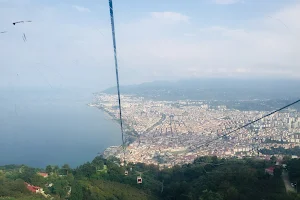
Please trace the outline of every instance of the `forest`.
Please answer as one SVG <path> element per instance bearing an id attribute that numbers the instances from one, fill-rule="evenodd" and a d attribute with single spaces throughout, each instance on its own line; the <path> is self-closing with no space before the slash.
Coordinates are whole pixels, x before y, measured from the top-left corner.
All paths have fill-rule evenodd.
<path id="1" fill-rule="evenodd" d="M 8 165 L 0 167 L 0 200 L 19 200 L 24 199 L 33 200 L 46 199 L 43 195 L 32 193 L 27 190 L 24 181 L 35 186 L 43 187 L 44 193 L 50 195 L 52 199 L 87 200 L 123 200 L 142 199 L 191 200 L 251 200 L 255 199 L 276 200 L 300 200 L 300 194 L 286 192 L 282 176 L 284 169 L 288 172 L 290 179 L 293 183 L 300 183 L 300 159 L 293 159 L 287 156 L 282 162 L 288 167 L 275 166 L 276 156 L 269 160 L 260 160 L 252 158 L 236 159 L 220 159 L 216 157 L 199 157 L 192 163 L 165 169 L 159 171 L 159 166 L 151 165 L 127 163 L 126 167 L 120 165 L 120 161 L 113 157 L 105 159 L 101 156 L 97 156 L 92 162 L 88 162 L 74 169 L 71 168 L 66 164 L 62 166 L 48 166 L 44 169 L 33 168 L 23 165 Z M 273 175 L 266 173 L 265 169 L 272 166 L 275 167 Z M 39 172 L 46 172 L 49 176 L 45 178 L 37 174 Z M 142 178 L 142 184 L 137 184 L 137 177 Z"/>

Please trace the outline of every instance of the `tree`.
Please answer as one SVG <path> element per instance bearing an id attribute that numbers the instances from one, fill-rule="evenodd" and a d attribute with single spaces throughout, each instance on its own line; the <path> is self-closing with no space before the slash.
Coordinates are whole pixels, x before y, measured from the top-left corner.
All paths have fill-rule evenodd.
<path id="1" fill-rule="evenodd" d="M 70 173 L 66 176 L 66 180 L 70 183 L 72 183 L 74 181 L 74 177 L 72 173 Z"/>
<path id="2" fill-rule="evenodd" d="M 57 179 L 53 184 L 53 186 L 51 188 L 53 194 L 55 194 L 59 195 L 60 198 L 65 197 L 68 191 L 68 182 L 66 180 L 62 179 Z"/>
<path id="3" fill-rule="evenodd" d="M 282 173 L 282 169 L 277 167 L 274 169 L 274 177 L 279 178 L 281 177 Z"/>
<path id="4" fill-rule="evenodd" d="M 81 186 L 79 182 L 75 181 L 72 185 L 71 195 L 69 199 L 70 200 L 80 200 L 84 199 L 83 196 L 82 186 Z"/>
<path id="5" fill-rule="evenodd" d="M 92 164 L 97 168 L 95 169 L 99 170 L 103 169 L 104 165 L 104 162 L 102 157 L 100 156 L 99 156 L 95 157 L 95 158 L 92 162 Z"/>
<path id="6" fill-rule="evenodd" d="M 205 190 L 204 192 L 203 190 L 203 194 L 199 197 L 199 200 L 223 200 L 223 197 L 218 193 L 210 191 Z"/>
<path id="7" fill-rule="evenodd" d="M 226 199 L 231 200 L 238 200 L 239 198 L 239 194 L 238 190 L 234 187 L 231 187 L 227 190 Z"/>
<path id="8" fill-rule="evenodd" d="M 25 166 L 27 167 L 24 167 L 20 176 L 21 178 L 22 179 L 27 182 L 31 182 L 31 180 L 36 173 L 34 168 L 32 168 Z"/>
<path id="9" fill-rule="evenodd" d="M 50 165 L 49 164 L 46 168 L 46 172 L 49 174 L 53 173 L 53 167 Z"/>
<path id="10" fill-rule="evenodd" d="M 30 183 L 36 186 L 44 186 L 42 185 L 46 184 L 45 178 L 37 174 L 34 174 L 30 181 Z"/>
<path id="11" fill-rule="evenodd" d="M 68 165 L 70 164 L 64 164 L 62 167 L 62 168 L 66 169 L 70 169 L 72 168 Z"/>
<path id="12" fill-rule="evenodd" d="M 217 162 L 218 164 L 218 160 L 217 156 L 213 156 L 212 158 L 212 162 L 216 164 Z"/>
<path id="13" fill-rule="evenodd" d="M 71 168 L 68 164 L 64 164 L 61 169 L 63 169 L 66 173 L 67 176 L 68 174 L 71 170 Z"/>
<path id="14" fill-rule="evenodd" d="M 96 167 L 90 163 L 88 162 L 80 166 L 76 169 L 75 174 L 78 175 L 84 176 L 89 178 L 94 174 L 96 173 Z"/>
<path id="15" fill-rule="evenodd" d="M 274 156 L 273 155 L 270 159 L 274 164 L 277 160 L 278 159 Z"/>
<path id="16" fill-rule="evenodd" d="M 293 159 L 292 158 L 292 156 L 290 155 L 285 155 L 282 160 L 283 162 L 283 163 L 287 164 L 289 160 Z"/>
<path id="17" fill-rule="evenodd" d="M 59 170 L 59 166 L 55 165 L 54 167 L 53 165 L 53 172 L 57 175 Z"/>

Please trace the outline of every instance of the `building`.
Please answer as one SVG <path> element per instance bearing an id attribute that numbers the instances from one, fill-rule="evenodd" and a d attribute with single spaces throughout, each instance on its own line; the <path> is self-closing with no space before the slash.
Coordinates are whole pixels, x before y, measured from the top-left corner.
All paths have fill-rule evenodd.
<path id="1" fill-rule="evenodd" d="M 25 184 L 28 190 L 34 193 L 43 193 L 43 189 L 37 186 L 30 185 L 29 183 L 25 182 Z"/>
<path id="2" fill-rule="evenodd" d="M 46 198 L 52 197 L 48 194 L 45 194 L 45 190 L 44 192 L 43 188 L 36 186 L 34 186 L 26 182 L 24 182 L 28 190 L 32 192 L 33 193 L 41 194 L 42 195 Z"/>
<path id="3" fill-rule="evenodd" d="M 265 169 L 265 173 L 266 173 L 273 176 L 274 175 L 274 171 L 275 167 L 271 166 L 273 167 L 270 167 Z"/>
<path id="4" fill-rule="evenodd" d="M 49 177 L 48 176 L 48 173 L 46 173 L 38 172 L 37 174 L 45 178 Z"/>

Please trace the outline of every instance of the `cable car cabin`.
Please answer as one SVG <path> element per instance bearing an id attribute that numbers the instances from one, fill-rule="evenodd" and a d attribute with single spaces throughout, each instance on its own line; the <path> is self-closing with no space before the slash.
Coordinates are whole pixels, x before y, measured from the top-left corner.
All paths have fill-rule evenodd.
<path id="1" fill-rule="evenodd" d="M 126 169 L 124 174 L 125 174 L 126 177 L 128 175 L 128 171 Z"/>
<path id="2" fill-rule="evenodd" d="M 141 184 L 142 183 L 142 179 L 139 175 L 137 178 L 137 184 Z"/>

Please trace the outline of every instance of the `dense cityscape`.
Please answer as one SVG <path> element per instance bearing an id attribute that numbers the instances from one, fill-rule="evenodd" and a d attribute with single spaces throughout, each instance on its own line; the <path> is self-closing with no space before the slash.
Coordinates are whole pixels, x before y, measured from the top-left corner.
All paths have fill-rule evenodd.
<path id="1" fill-rule="evenodd" d="M 231 134 L 225 137 L 224 134 L 241 126 L 266 114 L 266 111 L 242 111 L 234 109 L 229 109 L 224 106 L 211 106 L 210 102 L 206 101 L 179 100 L 177 101 L 155 101 L 131 95 L 122 95 L 122 104 L 123 120 L 125 124 L 126 151 L 125 155 L 126 161 L 135 163 L 140 162 L 159 165 L 162 167 L 170 167 L 176 164 L 180 164 L 192 162 L 197 156 L 214 155 L 221 157 L 232 157 L 257 156 L 264 157 L 269 156 L 259 153 L 260 149 L 280 148 L 289 149 L 300 145 L 300 116 L 297 110 L 289 109 L 272 115 L 252 125 Z M 88 105 L 101 109 L 117 120 L 119 116 L 117 99 L 116 95 L 111 95 L 102 93 L 96 95 L 96 101 Z M 105 156 L 114 155 L 122 160 L 124 157 L 123 151 L 121 146 L 108 147 L 104 153 Z"/>

